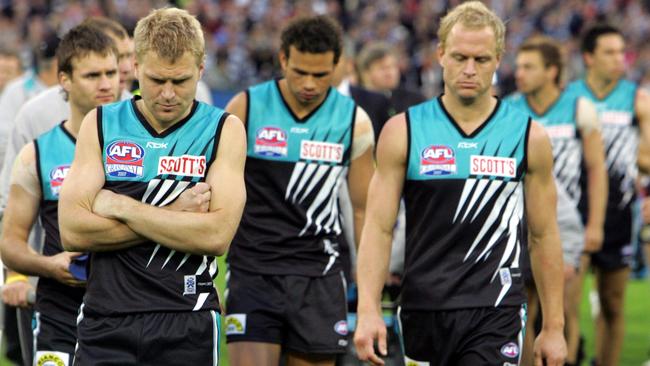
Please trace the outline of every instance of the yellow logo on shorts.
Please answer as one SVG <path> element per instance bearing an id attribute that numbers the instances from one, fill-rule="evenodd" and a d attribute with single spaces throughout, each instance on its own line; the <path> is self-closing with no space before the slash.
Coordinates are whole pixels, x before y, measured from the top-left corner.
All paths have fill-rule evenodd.
<path id="1" fill-rule="evenodd" d="M 418 361 L 411 359 L 407 356 L 404 356 L 405 366 L 430 366 L 430 363 L 428 362 Z"/>
<path id="2" fill-rule="evenodd" d="M 67 353 L 51 351 L 38 351 L 36 354 L 36 366 L 69 366 L 69 356 Z"/>
<path id="3" fill-rule="evenodd" d="M 225 317 L 226 331 L 226 335 L 238 335 L 245 334 L 246 328 L 246 314 L 229 314 Z"/>

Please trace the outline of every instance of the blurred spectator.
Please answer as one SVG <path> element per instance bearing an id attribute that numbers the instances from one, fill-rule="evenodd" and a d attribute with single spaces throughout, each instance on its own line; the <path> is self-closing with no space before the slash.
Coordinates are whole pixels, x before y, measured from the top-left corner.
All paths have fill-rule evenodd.
<path id="1" fill-rule="evenodd" d="M 220 0 L 182 0 L 168 1 L 158 0 L 66 1 L 35 0 L 0 2 L 0 47 L 23 49 L 24 53 L 43 39 L 43 29 L 55 29 L 60 35 L 89 16 L 103 15 L 119 21 L 129 30 L 133 29 L 135 22 L 153 8 L 171 5 L 184 7 L 198 18 L 204 27 L 208 52 L 204 79 L 212 90 L 235 92 L 261 81 L 279 75 L 275 51 L 281 27 L 292 17 L 311 14 L 329 14 L 340 21 L 356 52 L 373 40 L 386 42 L 396 54 L 404 88 L 421 92 L 428 98 L 439 94 L 441 85 L 435 53 L 437 41 L 435 31 L 441 16 L 459 0 L 434 1 L 412 0 Z M 583 71 L 578 50 L 574 45 L 584 27 L 594 22 L 606 20 L 615 24 L 620 24 L 630 46 L 626 58 L 630 71 L 629 78 L 640 81 L 650 69 L 650 43 L 644 41 L 650 29 L 648 1 L 600 0 L 485 0 L 501 17 L 507 20 L 507 47 L 497 79 L 500 84 L 497 89 L 505 93 L 513 87 L 512 80 L 514 52 L 524 39 L 536 34 L 546 34 L 560 40 L 567 48 L 567 81 L 580 77 Z"/>
<path id="2" fill-rule="evenodd" d="M 384 94 L 389 99 L 389 115 L 391 116 L 404 111 L 411 106 L 422 102 L 426 99 L 421 93 L 401 87 L 401 74 L 400 70 L 399 59 L 393 47 L 386 43 L 374 42 L 366 45 L 361 51 L 357 59 L 357 67 L 360 77 L 362 86 L 372 91 Z"/>
<path id="3" fill-rule="evenodd" d="M 21 61 L 20 56 L 16 52 L 3 49 L 0 49 L 0 93 L 7 84 L 7 83 L 16 78 L 19 77 L 23 70 Z"/>

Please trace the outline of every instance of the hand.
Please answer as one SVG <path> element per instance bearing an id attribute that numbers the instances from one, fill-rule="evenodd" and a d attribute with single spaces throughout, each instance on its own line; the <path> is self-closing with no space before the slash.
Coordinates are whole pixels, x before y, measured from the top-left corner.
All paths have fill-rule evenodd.
<path id="1" fill-rule="evenodd" d="M 34 291 L 34 287 L 26 280 L 20 280 L 2 286 L 2 300 L 5 304 L 16 307 L 29 307 L 29 294 Z"/>
<path id="2" fill-rule="evenodd" d="M 585 229 L 585 242 L 584 251 L 588 253 L 593 253 L 597 252 L 601 250 L 604 236 L 604 234 L 602 226 L 591 225 L 587 225 Z"/>
<path id="3" fill-rule="evenodd" d="M 564 338 L 562 329 L 552 330 L 554 331 L 543 330 L 536 339 L 534 345 L 534 355 L 535 359 L 534 364 L 536 366 L 563 366 L 567 355 L 566 343 Z"/>
<path id="4" fill-rule="evenodd" d="M 384 361 L 374 352 L 374 342 L 377 341 L 380 354 L 383 356 L 387 356 L 387 343 L 386 339 L 387 333 L 385 324 L 383 319 L 379 313 L 374 313 L 370 314 L 360 311 L 358 314 L 358 321 L 354 336 L 354 341 L 358 356 L 361 361 L 368 361 L 375 365 L 384 365 Z"/>
<path id="5" fill-rule="evenodd" d="M 115 205 L 119 200 L 120 195 L 105 189 L 101 189 L 97 194 L 93 202 L 92 211 L 96 214 L 102 216 L 106 218 L 115 219 Z"/>
<path id="6" fill-rule="evenodd" d="M 211 193 L 210 189 L 211 189 L 210 185 L 204 182 L 199 182 L 190 189 L 185 190 L 174 202 L 164 207 L 174 211 L 203 212 L 208 212 L 210 203 Z"/>
<path id="7" fill-rule="evenodd" d="M 80 252 L 62 252 L 53 256 L 47 257 L 49 267 L 48 269 L 49 277 L 54 279 L 57 281 L 69 286 L 78 287 L 84 286 L 85 282 L 77 280 L 69 271 L 70 264 L 73 259 L 83 254 Z"/>

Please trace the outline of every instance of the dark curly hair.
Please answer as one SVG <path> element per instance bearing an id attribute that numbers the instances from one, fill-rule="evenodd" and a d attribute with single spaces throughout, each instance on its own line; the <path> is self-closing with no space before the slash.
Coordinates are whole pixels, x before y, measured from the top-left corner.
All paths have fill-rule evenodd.
<path id="1" fill-rule="evenodd" d="M 342 51 L 342 34 L 341 27 L 331 18 L 327 16 L 309 17 L 299 18 L 289 23 L 283 31 L 281 37 L 281 49 L 288 59 L 291 45 L 301 52 L 314 53 L 325 53 L 331 50 L 334 54 L 334 63 L 337 64 Z"/>

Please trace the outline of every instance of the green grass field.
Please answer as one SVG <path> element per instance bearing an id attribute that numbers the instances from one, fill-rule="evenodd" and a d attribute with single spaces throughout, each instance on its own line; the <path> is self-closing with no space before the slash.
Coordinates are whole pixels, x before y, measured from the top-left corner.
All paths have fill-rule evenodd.
<path id="1" fill-rule="evenodd" d="M 624 346 L 620 366 L 641 366 L 645 361 L 650 359 L 650 280 L 630 280 L 626 298 L 626 330 Z M 586 338 L 586 345 L 589 359 L 593 353 L 593 336 L 594 328 L 591 319 L 589 304 L 587 295 L 588 291 L 586 291 L 583 299 L 581 319 L 581 325 Z M 219 264 L 220 272 L 217 282 L 220 292 L 223 292 L 224 284 L 225 265 L 221 260 Z M 229 366 L 228 356 L 224 338 L 222 336 L 221 353 L 221 366 Z M 2 358 L 0 362 L 0 366 L 8 366 L 12 364 Z M 592 278 L 587 278 L 587 288 L 591 288 Z"/>

